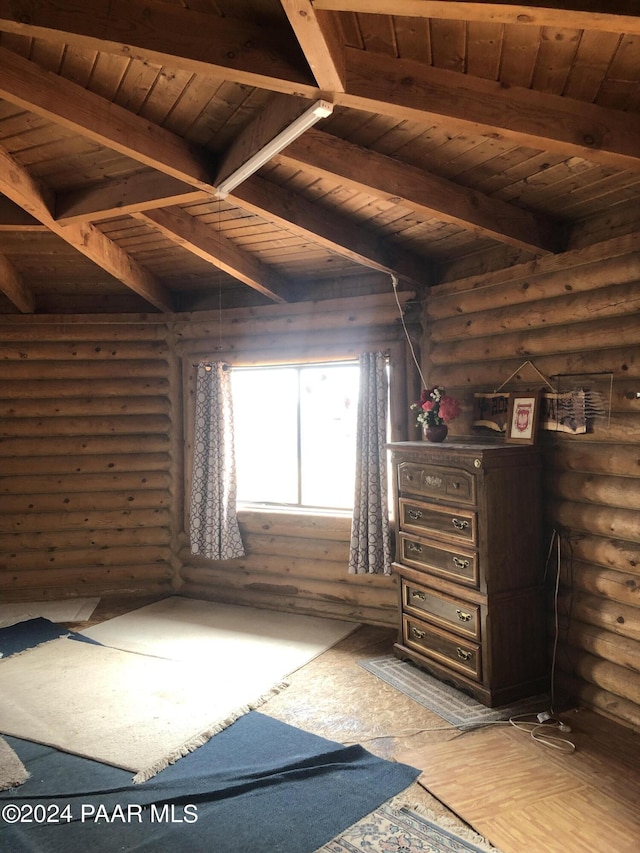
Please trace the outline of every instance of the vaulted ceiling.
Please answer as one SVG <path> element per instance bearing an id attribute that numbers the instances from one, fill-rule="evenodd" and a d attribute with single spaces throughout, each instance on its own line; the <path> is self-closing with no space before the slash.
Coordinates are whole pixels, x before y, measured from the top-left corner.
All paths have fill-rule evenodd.
<path id="1" fill-rule="evenodd" d="M 488 269 L 565 250 L 608 218 L 640 219 L 636 198 L 640 179 L 640 12 L 638 0 L 566 0 L 549 4 L 427 0 L 0 0 L 0 313 L 163 312 L 292 301 L 376 290 L 393 275 L 403 288 L 420 289 L 435 285 L 460 268 Z M 284 148 L 227 195 L 217 192 L 227 174 L 320 98 L 333 106 L 332 113 Z"/>

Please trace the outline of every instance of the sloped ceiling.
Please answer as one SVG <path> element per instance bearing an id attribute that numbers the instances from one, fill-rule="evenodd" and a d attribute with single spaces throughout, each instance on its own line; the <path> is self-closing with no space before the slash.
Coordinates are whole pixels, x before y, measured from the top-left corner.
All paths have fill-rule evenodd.
<path id="1" fill-rule="evenodd" d="M 377 290 L 393 275 L 403 288 L 420 289 L 436 285 L 464 263 L 485 269 L 566 250 L 586 224 L 619 212 L 626 222 L 640 221 L 636 199 L 640 173 L 640 15 L 633 0 L 568 0 L 551 4 L 423 0 L 71 0 L 0 0 L 0 312 L 25 314 L 130 311 L 189 311 L 220 306 L 275 303 Z M 230 170 L 318 98 L 333 104 L 333 114 L 308 130 L 223 199 L 216 189 Z"/>

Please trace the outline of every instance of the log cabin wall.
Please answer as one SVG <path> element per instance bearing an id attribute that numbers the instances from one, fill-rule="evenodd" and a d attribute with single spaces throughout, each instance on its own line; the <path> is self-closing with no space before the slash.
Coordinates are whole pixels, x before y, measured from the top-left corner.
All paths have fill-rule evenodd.
<path id="1" fill-rule="evenodd" d="M 563 388 L 572 382 L 569 374 L 604 374 L 586 381 L 611 387 L 611 415 L 594 418 L 589 433 L 579 435 L 542 431 L 537 434 L 542 450 L 547 536 L 555 529 L 560 536 L 559 624 L 555 684 L 582 702 L 634 726 L 640 726 L 640 313 L 640 242 L 636 232 L 589 245 L 589 240 L 568 252 L 494 272 L 461 278 L 433 288 L 425 305 L 424 362 L 426 377 L 465 401 L 465 414 L 451 425 L 452 433 L 472 433 L 471 403 L 474 391 L 493 391 L 515 371 L 514 383 L 542 385 L 529 366 L 518 370 L 527 359 L 547 377 L 564 375 Z M 553 634 L 553 592 L 550 588 L 550 639 Z M 548 579 L 553 580 L 557 568 L 551 559 Z"/>
<path id="2" fill-rule="evenodd" d="M 170 593 L 175 573 L 173 508 L 181 499 L 175 487 L 181 488 L 181 447 L 176 447 L 181 418 L 174 405 L 179 396 L 179 373 L 167 342 L 167 322 L 146 317 L 66 317 L 4 317 L 0 324 L 0 600 L 33 600 L 89 595 Z"/>
<path id="3" fill-rule="evenodd" d="M 191 554 L 186 531 L 181 538 L 181 594 L 230 602 L 386 625 L 397 624 L 397 588 L 395 578 L 373 575 L 351 575 L 347 574 L 351 516 L 345 513 L 321 514 L 290 510 L 240 509 L 238 519 L 247 555 L 241 559 L 214 562 Z M 177 346 L 183 360 L 185 398 L 186 495 L 189 491 L 189 461 L 192 426 L 194 365 L 205 359 L 245 365 L 355 358 L 362 351 L 379 350 L 390 352 L 392 375 L 392 437 L 405 439 L 408 392 L 406 386 L 407 349 L 395 299 L 388 293 L 371 296 L 226 311 L 221 325 L 219 314 L 194 315 L 174 324 Z M 330 448 L 319 448 L 319 453 L 330 453 Z M 399 294 L 405 303 L 409 294 Z M 260 440 L 258 424 L 255 439 Z"/>

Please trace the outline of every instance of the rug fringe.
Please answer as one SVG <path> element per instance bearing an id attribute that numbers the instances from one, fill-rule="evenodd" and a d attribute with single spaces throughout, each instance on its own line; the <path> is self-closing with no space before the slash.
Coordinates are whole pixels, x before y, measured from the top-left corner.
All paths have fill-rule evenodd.
<path id="1" fill-rule="evenodd" d="M 269 690 L 246 705 L 238 707 L 228 715 L 225 719 L 214 722 L 203 731 L 189 739 L 189 740 L 149 767 L 139 771 L 133 778 L 133 783 L 140 784 L 154 777 L 158 773 L 181 758 L 187 755 L 206 743 L 215 735 L 222 731 L 242 716 L 258 707 L 281 692 L 289 686 L 289 682 L 284 681 L 275 685 Z"/>

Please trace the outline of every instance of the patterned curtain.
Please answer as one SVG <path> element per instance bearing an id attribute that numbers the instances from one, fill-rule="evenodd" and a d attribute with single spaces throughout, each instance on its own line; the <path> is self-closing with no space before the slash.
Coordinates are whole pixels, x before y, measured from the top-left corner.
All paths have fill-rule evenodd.
<path id="1" fill-rule="evenodd" d="M 364 353 L 359 357 L 360 373 L 356 457 L 356 480 L 349 560 L 349 573 L 376 573 L 391 574 L 391 543 L 389 525 L 386 442 L 388 385 L 386 365 L 386 359 L 383 353 Z"/>
<path id="2" fill-rule="evenodd" d="M 190 530 L 191 552 L 214 560 L 224 560 L 243 556 L 245 552 L 236 518 L 236 482 L 233 428 L 233 414 L 230 376 L 227 366 L 221 363 L 206 364 L 200 363 L 197 370 L 193 466 L 190 511 Z"/>

